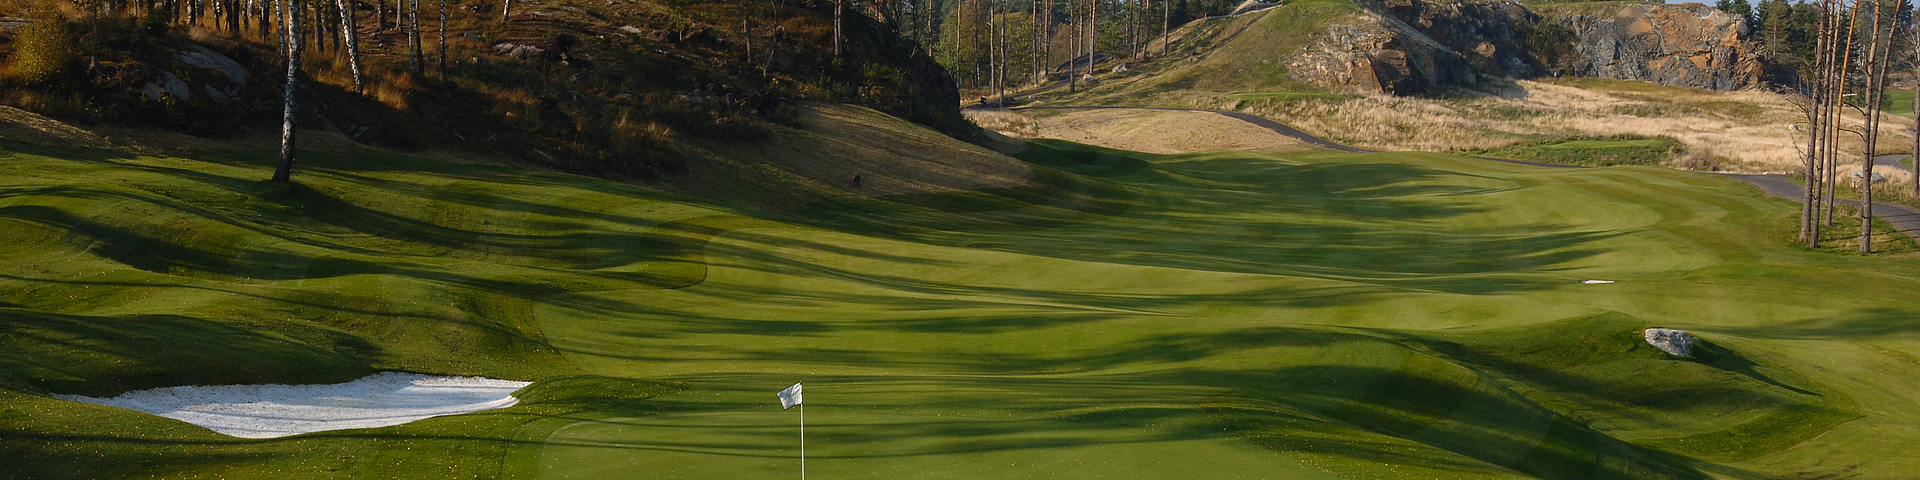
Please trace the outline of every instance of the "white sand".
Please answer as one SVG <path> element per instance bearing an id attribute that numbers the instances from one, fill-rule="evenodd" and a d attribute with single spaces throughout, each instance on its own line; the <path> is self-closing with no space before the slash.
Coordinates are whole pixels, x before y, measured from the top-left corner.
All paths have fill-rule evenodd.
<path id="1" fill-rule="evenodd" d="M 55 395 L 61 399 L 127 408 L 192 423 L 226 435 L 243 438 L 272 438 L 312 432 L 393 426 L 431 417 L 510 407 L 519 401 L 510 394 L 531 383 L 472 377 L 453 377 L 391 372 L 384 372 L 342 384 L 318 385 L 261 385 L 183 386 L 134 391 L 106 399 L 71 395 Z"/>

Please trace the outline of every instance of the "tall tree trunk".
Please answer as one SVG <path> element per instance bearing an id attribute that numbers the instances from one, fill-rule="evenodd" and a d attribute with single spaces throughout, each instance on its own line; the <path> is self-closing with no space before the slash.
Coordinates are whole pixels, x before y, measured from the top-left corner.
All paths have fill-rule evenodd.
<path id="1" fill-rule="evenodd" d="M 1860 202 L 1861 235 L 1859 249 L 1863 253 L 1871 253 L 1872 221 L 1873 198 L 1872 194 L 1874 157 L 1877 152 L 1877 143 L 1882 111 L 1881 104 L 1885 89 L 1885 79 L 1889 71 L 1893 42 L 1893 30 L 1896 24 L 1890 15 L 1882 15 L 1885 0 L 1873 0 L 1872 29 L 1869 35 L 1869 49 L 1866 65 L 1866 117 L 1863 139 L 1863 164 L 1861 173 Z"/>
<path id="2" fill-rule="evenodd" d="M 1097 43 L 1098 8 L 1099 0 L 1089 0 L 1087 35 L 1087 63 L 1086 74 L 1092 76 L 1095 62 L 1095 56 L 1098 52 Z"/>
<path id="3" fill-rule="evenodd" d="M 356 0 L 336 0 L 336 7 L 341 11 L 342 33 L 352 75 L 354 92 L 359 93 L 364 92 L 364 82 L 358 42 Z"/>
<path id="4" fill-rule="evenodd" d="M 279 53 L 284 57 L 289 51 L 288 44 L 288 36 L 286 35 L 287 9 L 284 3 L 291 0 L 274 0 L 273 7 L 273 11 L 276 21 L 280 22 L 281 26 L 276 37 L 278 49 Z"/>
<path id="5" fill-rule="evenodd" d="M 1846 37 L 1842 44 L 1842 54 L 1836 84 L 1839 89 L 1834 101 L 1835 113 L 1833 138 L 1829 147 L 1831 159 L 1828 164 L 1825 211 L 1827 227 L 1832 225 L 1836 202 L 1840 159 L 1838 145 L 1838 135 L 1842 117 L 1840 109 L 1847 95 L 1847 74 L 1851 71 L 1853 50 L 1858 36 L 1857 28 L 1859 18 L 1858 3 L 1848 15 L 1849 21 Z"/>
<path id="6" fill-rule="evenodd" d="M 289 49 L 285 51 L 287 58 L 287 67 L 283 93 L 283 128 L 280 161 L 271 180 L 278 183 L 291 183 L 290 177 L 295 160 L 294 153 L 296 130 L 298 75 L 303 44 L 300 27 L 300 13 L 303 9 L 296 5 L 291 5 L 284 10 L 291 16 L 283 22 L 286 28 L 284 45 Z"/>
<path id="7" fill-rule="evenodd" d="M 1031 29 L 1030 48 L 1028 62 L 1035 75 L 1035 84 L 1043 83 L 1043 76 L 1039 54 L 1043 28 L 1040 9 L 1041 0 L 1029 0 L 1030 13 L 1029 18 Z"/>
<path id="8" fill-rule="evenodd" d="M 438 34 L 438 40 L 437 45 L 439 60 L 439 73 L 443 82 L 447 76 L 448 51 L 446 31 L 448 17 L 447 0 L 440 0 L 439 11 Z"/>
<path id="9" fill-rule="evenodd" d="M 510 17 L 510 13 L 513 2 L 513 0 L 504 0 L 502 9 L 501 22 L 502 24 L 508 23 Z"/>
<path id="10" fill-rule="evenodd" d="M 1069 60 L 1066 65 L 1065 73 L 1069 80 L 1069 92 L 1075 92 L 1077 88 L 1077 81 L 1079 76 L 1077 63 L 1080 53 L 1080 39 L 1078 18 L 1074 0 L 1065 0 L 1069 22 L 1065 28 L 1069 42 Z"/>
<path id="11" fill-rule="evenodd" d="M 407 15 L 406 14 L 408 38 L 410 54 L 410 68 L 417 73 L 424 72 L 424 58 L 422 52 L 422 41 L 418 18 L 419 10 L 419 0 L 408 0 Z"/>
<path id="12" fill-rule="evenodd" d="M 835 0 L 834 5 L 834 29 L 833 36 L 834 54 L 837 59 L 842 53 L 842 17 L 845 0 Z"/>
<path id="13" fill-rule="evenodd" d="M 750 65 L 753 61 L 753 52 L 751 14 L 749 0 L 740 0 L 740 6 L 743 26 L 742 33 L 745 54 L 744 55 L 745 61 Z"/>

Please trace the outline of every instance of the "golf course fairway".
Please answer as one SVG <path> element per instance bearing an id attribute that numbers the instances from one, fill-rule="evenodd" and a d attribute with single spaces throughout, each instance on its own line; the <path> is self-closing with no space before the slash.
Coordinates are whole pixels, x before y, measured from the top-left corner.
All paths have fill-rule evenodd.
<path id="1" fill-rule="evenodd" d="M 1798 247 L 1790 240 L 1797 207 L 1734 180 L 1654 167 L 1548 169 L 1430 153 L 1234 152 L 1152 155 L 1040 139 L 1016 155 L 1035 169 L 1031 184 L 1001 190 L 820 201 L 769 214 L 586 177 L 432 161 L 388 153 L 309 155 L 291 188 L 265 183 L 273 152 L 151 157 L 0 144 L 0 459 L 1 478 L 561 478 L 758 479 L 799 478 L 800 411 L 781 409 L 774 392 L 805 382 L 807 475 L 823 479 L 965 478 L 1612 479 L 1915 478 L 1920 468 L 1920 263 L 1909 240 L 1893 235 L 1876 257 Z M 247 441 L 129 410 L 57 400 L 51 394 L 106 395 L 168 385 L 341 382 L 384 369 L 533 381 L 515 407 L 375 428 Z M 1670 357 L 1639 338 L 1653 326 L 1686 329 L 1701 340 L 1693 358 Z"/>

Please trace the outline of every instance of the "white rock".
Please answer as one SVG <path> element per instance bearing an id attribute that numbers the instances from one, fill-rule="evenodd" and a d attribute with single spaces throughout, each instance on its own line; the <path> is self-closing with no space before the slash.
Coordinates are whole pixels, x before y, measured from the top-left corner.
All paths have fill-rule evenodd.
<path id="1" fill-rule="evenodd" d="M 1645 342 L 1672 355 L 1681 356 L 1691 356 L 1694 346 L 1692 337 L 1685 331 L 1663 328 L 1647 328 L 1644 333 Z"/>

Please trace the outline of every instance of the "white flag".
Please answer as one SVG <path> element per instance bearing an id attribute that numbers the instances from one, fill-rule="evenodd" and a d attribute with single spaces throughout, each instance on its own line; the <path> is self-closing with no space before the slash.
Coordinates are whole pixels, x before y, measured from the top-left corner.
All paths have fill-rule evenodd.
<path id="1" fill-rule="evenodd" d="M 797 383 L 781 391 L 777 394 L 784 409 L 789 409 L 795 406 L 802 404 L 802 387 L 800 383 Z"/>

